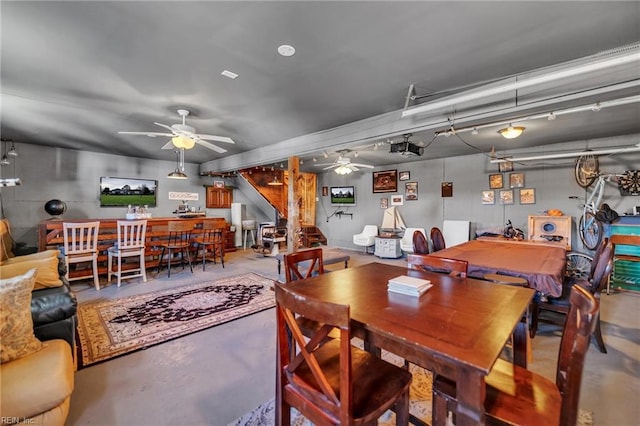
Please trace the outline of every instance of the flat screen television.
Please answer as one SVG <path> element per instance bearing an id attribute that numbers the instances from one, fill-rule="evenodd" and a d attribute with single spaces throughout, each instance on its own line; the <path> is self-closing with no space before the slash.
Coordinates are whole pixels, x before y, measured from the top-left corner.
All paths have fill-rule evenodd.
<path id="1" fill-rule="evenodd" d="M 340 186 L 338 187 L 331 187 L 330 192 L 331 206 L 356 206 L 355 191 L 355 186 Z"/>
<path id="2" fill-rule="evenodd" d="M 132 178 L 100 177 L 100 207 L 125 206 L 131 205 L 134 206 L 143 206 L 156 207 L 157 180 Z"/>

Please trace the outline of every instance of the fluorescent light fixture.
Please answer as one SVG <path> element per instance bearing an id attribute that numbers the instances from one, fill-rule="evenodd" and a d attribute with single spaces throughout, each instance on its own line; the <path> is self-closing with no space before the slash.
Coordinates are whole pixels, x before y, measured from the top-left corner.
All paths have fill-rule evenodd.
<path id="1" fill-rule="evenodd" d="M 552 159 L 559 159 L 577 157 L 584 155 L 593 155 L 595 156 L 600 155 L 617 154 L 635 152 L 640 152 L 640 143 L 633 146 L 622 148 L 615 148 L 595 150 L 574 152 L 559 153 L 555 154 L 539 155 L 524 157 L 506 157 L 490 160 L 490 163 L 519 162 Z"/>
<path id="2" fill-rule="evenodd" d="M 500 85 L 483 89 L 471 91 L 445 98 L 438 101 L 430 102 L 408 109 L 402 111 L 401 117 L 406 117 L 427 112 L 431 112 L 455 105 L 501 94 L 551 82 L 566 78 L 601 70 L 631 62 L 640 60 L 639 44 L 631 45 L 632 51 L 625 55 L 616 56 L 605 60 L 597 61 L 560 70 L 546 73 L 534 77 L 519 79 L 516 81 L 511 80 Z"/>
<path id="3" fill-rule="evenodd" d="M 238 76 L 239 75 L 235 73 L 228 70 L 225 70 L 221 72 L 221 76 L 222 75 L 231 79 L 236 79 Z"/>

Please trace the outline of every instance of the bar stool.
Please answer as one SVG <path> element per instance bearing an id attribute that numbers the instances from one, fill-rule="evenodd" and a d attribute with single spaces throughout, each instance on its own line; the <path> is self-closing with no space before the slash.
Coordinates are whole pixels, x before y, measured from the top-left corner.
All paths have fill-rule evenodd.
<path id="1" fill-rule="evenodd" d="M 252 245 L 256 245 L 256 240 L 254 235 L 254 231 L 256 231 L 256 220 L 242 220 L 241 225 L 242 223 L 243 237 L 243 250 L 247 249 L 246 248 L 247 240 L 247 236 L 250 235 L 251 237 Z"/>
<path id="2" fill-rule="evenodd" d="M 145 258 L 145 248 L 147 220 L 117 220 L 117 240 L 116 244 L 107 250 L 108 258 L 107 275 L 107 281 L 110 282 L 112 274 L 117 277 L 117 286 L 120 287 L 122 279 L 127 279 L 137 277 L 142 277 L 143 281 L 147 282 Z M 122 258 L 139 257 L 137 268 L 128 268 L 123 271 L 122 264 Z M 113 271 L 113 258 L 117 258 L 117 270 Z"/>
<path id="3" fill-rule="evenodd" d="M 168 276 L 170 279 L 172 259 L 174 252 L 180 252 L 180 260 L 184 270 L 184 260 L 186 259 L 192 273 L 193 273 L 192 265 L 189 252 L 191 243 L 191 234 L 194 228 L 194 221 L 178 220 L 170 220 L 167 226 L 169 234 L 169 239 L 158 244 L 162 249 L 159 260 L 157 272 L 159 273 L 164 259 L 165 251 L 168 251 L 167 265 L 168 271 Z"/>
<path id="4" fill-rule="evenodd" d="M 98 255 L 98 237 L 100 222 L 95 220 L 95 222 L 63 223 L 63 234 L 66 275 L 68 281 L 83 279 L 88 278 L 93 278 L 95 289 L 100 290 L 97 261 Z M 70 269 L 70 264 L 80 263 L 91 262 L 91 273 L 71 278 L 69 275 Z"/>
<path id="5" fill-rule="evenodd" d="M 215 222 L 207 220 L 203 220 L 202 225 L 202 235 L 197 237 L 192 241 L 198 245 L 198 249 L 202 251 L 202 262 L 203 272 L 205 269 L 205 265 L 208 254 L 213 254 L 212 258 L 214 265 L 216 262 L 216 258 L 219 257 L 223 268 L 224 268 L 224 246 L 225 242 L 223 237 L 224 229 L 218 228 Z"/>

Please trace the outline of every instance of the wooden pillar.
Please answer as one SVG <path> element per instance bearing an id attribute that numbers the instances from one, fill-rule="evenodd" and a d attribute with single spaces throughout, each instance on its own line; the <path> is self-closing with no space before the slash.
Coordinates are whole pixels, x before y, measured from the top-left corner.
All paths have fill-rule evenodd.
<path id="1" fill-rule="evenodd" d="M 303 195 L 300 183 L 300 162 L 298 157 L 289 157 L 288 162 L 288 189 L 287 200 L 288 204 L 287 239 L 287 243 L 288 251 L 293 252 L 298 251 L 298 244 L 300 228 L 300 206 Z"/>

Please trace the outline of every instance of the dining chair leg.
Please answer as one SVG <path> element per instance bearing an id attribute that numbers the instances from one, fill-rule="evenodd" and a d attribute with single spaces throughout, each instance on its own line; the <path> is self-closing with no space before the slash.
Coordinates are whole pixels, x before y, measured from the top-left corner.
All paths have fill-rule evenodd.
<path id="1" fill-rule="evenodd" d="M 203 244 L 202 247 L 202 267 L 203 271 L 205 271 L 205 267 L 207 250 L 207 245 Z"/>
<path id="2" fill-rule="evenodd" d="M 118 263 L 117 282 L 117 287 L 119 287 L 121 286 L 122 266 L 122 256 L 118 256 Z"/>
<path id="3" fill-rule="evenodd" d="M 100 290 L 99 280 L 98 271 L 97 257 L 98 256 L 94 257 L 92 264 L 93 270 L 93 275 L 95 288 L 96 290 Z"/>
<path id="4" fill-rule="evenodd" d="M 396 425 L 400 425 L 407 426 L 411 417 L 409 411 L 409 393 L 407 390 L 404 395 L 397 400 L 395 404 L 396 421 Z"/>
<path id="5" fill-rule="evenodd" d="M 163 262 L 165 250 L 165 247 L 162 247 L 162 250 L 159 258 L 157 270 L 157 273 L 159 273 Z"/>
<path id="6" fill-rule="evenodd" d="M 113 258 L 109 252 L 108 256 L 107 275 L 108 275 L 107 280 L 108 283 L 112 282 L 111 281 L 111 276 L 113 275 L 112 270 Z"/>
<path id="7" fill-rule="evenodd" d="M 147 282 L 146 267 L 146 262 L 144 250 L 143 250 L 140 256 L 140 265 L 143 281 L 143 282 Z"/>
<path id="8" fill-rule="evenodd" d="M 601 353 L 607 353 L 607 350 L 605 345 L 603 339 L 601 331 L 601 325 L 600 318 L 598 318 L 596 322 L 596 326 L 592 336 L 595 340 L 598 347 Z"/>
<path id="9" fill-rule="evenodd" d="M 168 251 L 167 265 L 168 269 L 168 278 L 170 278 L 171 269 L 172 257 L 172 250 L 169 246 Z"/>

